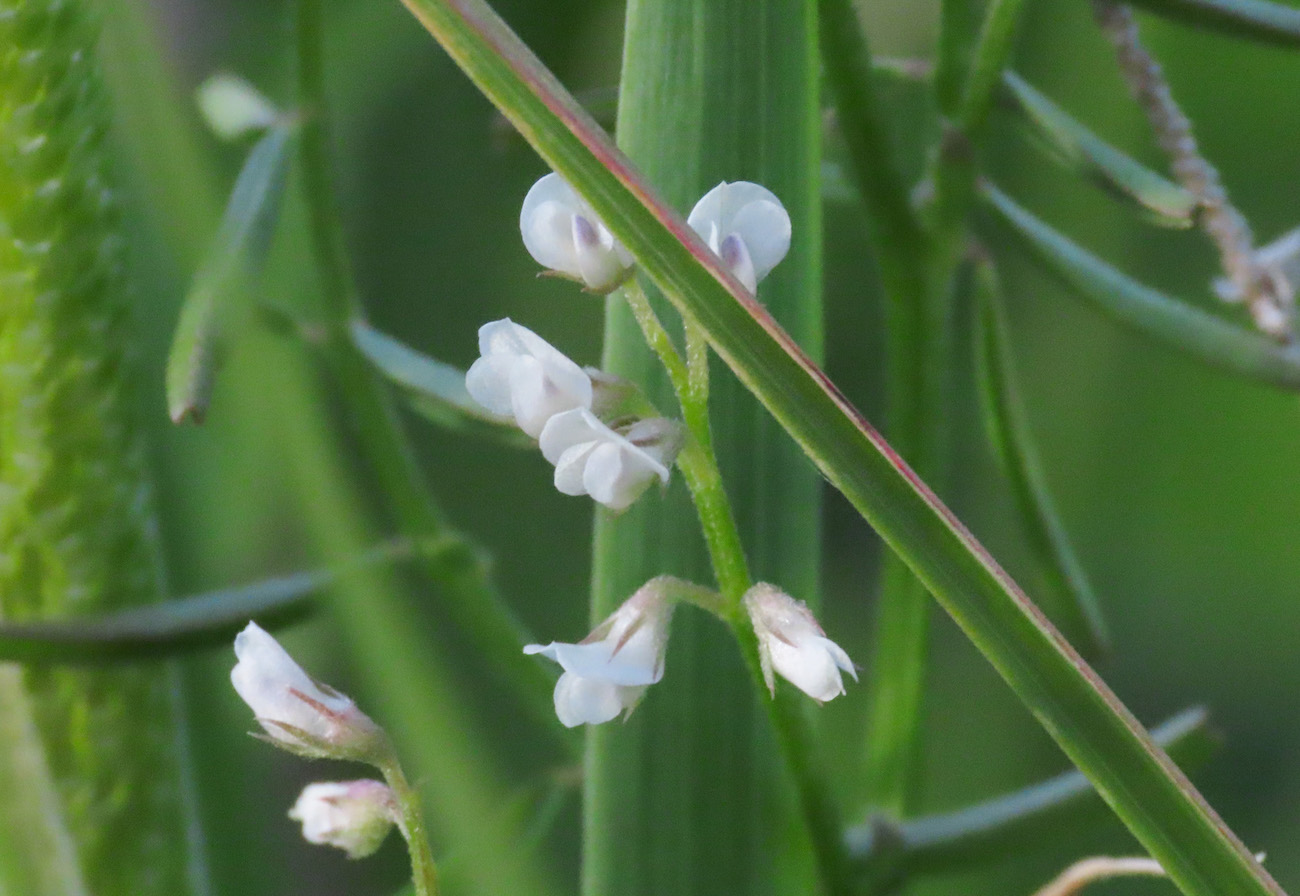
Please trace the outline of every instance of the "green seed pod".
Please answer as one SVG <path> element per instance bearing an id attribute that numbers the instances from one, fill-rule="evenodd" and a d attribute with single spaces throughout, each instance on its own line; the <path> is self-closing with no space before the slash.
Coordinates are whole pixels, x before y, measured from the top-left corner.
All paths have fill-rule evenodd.
<path id="1" fill-rule="evenodd" d="M 127 362 L 129 338 L 122 245 L 108 167 L 106 100 L 97 69 L 95 31 L 81 4 L 62 0 L 0 0 L 0 616 L 10 619 L 75 615 L 156 601 L 161 595 L 161 573 Z M 179 894 L 190 892 L 186 818 L 173 675 L 169 669 L 153 666 L 135 670 L 6 669 L 0 681 L 0 835 L 10 848 L 0 849 L 0 891 L 38 894 L 92 892 L 97 896 Z M 25 783 L 6 792 L 5 781 Z"/>

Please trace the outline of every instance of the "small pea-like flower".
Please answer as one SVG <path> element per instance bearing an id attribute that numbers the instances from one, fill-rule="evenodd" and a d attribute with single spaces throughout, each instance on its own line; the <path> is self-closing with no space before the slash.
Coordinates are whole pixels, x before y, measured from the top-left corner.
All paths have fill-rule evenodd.
<path id="1" fill-rule="evenodd" d="M 200 111 L 211 130 L 222 140 L 234 140 L 250 132 L 267 129 L 281 120 L 284 116 L 269 99 L 243 78 L 229 73 L 218 73 L 207 78 L 197 90 L 197 99 Z"/>
<path id="2" fill-rule="evenodd" d="M 310 758 L 369 759 L 375 755 L 383 741 L 383 733 L 375 723 L 359 710 L 349 697 L 310 678 L 274 638 L 253 622 L 235 637 L 234 648 L 238 661 L 231 674 L 232 683 L 239 695 L 251 708 L 270 741 L 281 748 Z"/>
<path id="3" fill-rule="evenodd" d="M 1286 339 L 1292 335 L 1292 319 L 1297 289 L 1300 285 L 1300 227 L 1286 233 L 1254 252 L 1254 260 L 1263 278 L 1262 286 L 1264 299 L 1252 302 L 1249 309 L 1259 330 L 1274 337 Z M 1247 297 L 1235 282 L 1225 276 L 1213 280 L 1213 289 L 1221 300 L 1231 303 L 1242 303 Z"/>
<path id="4" fill-rule="evenodd" d="M 603 723 L 635 708 L 648 686 L 661 680 L 664 670 L 664 657 L 674 603 L 661 579 L 653 579 L 637 591 L 582 641 L 576 644 L 553 642 L 547 645 L 531 644 L 524 647 L 525 654 L 541 654 L 558 663 L 564 670 L 554 690 L 554 703 L 558 718 L 566 727 Z"/>
<path id="5" fill-rule="evenodd" d="M 626 510 L 657 478 L 665 485 L 670 478 L 669 467 L 681 446 L 681 431 L 678 425 L 664 418 L 638 420 L 620 431 L 611 428 L 586 409 L 578 408 L 554 416 L 547 422 L 540 435 L 539 444 L 545 458 L 555 466 L 554 486 L 561 492 L 570 495 L 589 495 L 596 501 L 616 511 Z"/>
<path id="6" fill-rule="evenodd" d="M 724 181 L 716 186 L 697 202 L 688 218 L 688 224 L 699 233 L 737 279 L 752 293 L 756 292 L 757 285 L 787 254 L 791 239 L 791 222 L 788 214 L 778 198 L 770 191 L 758 184 L 742 181 L 729 183 Z"/>
<path id="7" fill-rule="evenodd" d="M 592 379 L 583 369 L 532 331 L 506 318 L 483 325 L 479 331 L 480 358 L 471 366 L 466 376 L 466 388 L 475 401 L 494 413 L 513 417 L 520 428 L 531 437 L 537 438 L 548 421 L 557 414 L 574 409 L 591 407 L 593 396 Z"/>
<path id="8" fill-rule="evenodd" d="M 375 853 L 399 818 L 395 796 L 388 786 L 378 780 L 362 779 L 345 782 L 321 782 L 310 784 L 305 788 L 287 815 L 302 824 L 303 836 L 309 843 L 332 846 L 341 849 L 352 859 L 364 858 Z"/>
<path id="9" fill-rule="evenodd" d="M 614 237 L 592 209 L 560 175 L 551 172 L 538 180 L 526 195 L 521 212 L 520 227 L 525 247 L 538 263 L 557 274 L 582 283 L 592 292 L 607 293 L 625 281 L 633 266 L 633 257 Z"/>
<path id="10" fill-rule="evenodd" d="M 770 691 L 775 694 L 774 672 L 784 677 L 806 694 L 822 703 L 845 693 L 840 670 L 847 672 L 857 680 L 857 673 L 853 663 L 844 650 L 828 638 L 805 604 L 794 599 L 770 584 L 761 583 L 752 587 L 744 596 L 744 603 L 758 639 L 763 674 Z"/>

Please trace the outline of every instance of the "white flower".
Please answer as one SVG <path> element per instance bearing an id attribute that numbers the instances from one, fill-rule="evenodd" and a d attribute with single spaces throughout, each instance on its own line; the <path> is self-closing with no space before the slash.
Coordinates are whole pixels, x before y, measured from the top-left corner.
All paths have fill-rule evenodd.
<path id="1" fill-rule="evenodd" d="M 214 133 L 223 140 L 233 140 L 251 131 L 269 128 L 281 119 L 281 113 L 272 102 L 242 77 L 228 73 L 218 73 L 207 78 L 197 90 L 197 101 L 203 118 Z"/>
<path id="2" fill-rule="evenodd" d="M 609 292 L 625 280 L 633 264 L 632 256 L 613 236 L 591 208 L 559 174 L 551 173 L 536 182 L 525 197 L 520 218 L 520 228 L 525 246 L 534 259 L 545 268 L 582 283 L 593 292 Z"/>
<path id="3" fill-rule="evenodd" d="M 1289 339 L 1292 335 L 1292 316 L 1295 304 L 1297 286 L 1300 286 L 1300 227 L 1288 232 L 1254 252 L 1255 262 L 1263 279 L 1260 285 L 1261 300 L 1251 302 L 1249 310 L 1258 329 L 1276 338 Z M 1244 301 L 1246 297 L 1237 284 L 1227 277 L 1218 277 L 1213 282 L 1213 289 L 1224 302 L 1237 303 Z"/>
<path id="4" fill-rule="evenodd" d="M 638 421 L 621 434 L 602 422 L 586 409 L 578 408 L 552 417 L 541 431 L 539 442 L 544 457 L 556 467 L 554 482 L 560 492 L 570 495 L 589 495 L 596 501 L 616 511 L 624 510 L 644 492 L 656 477 L 666 485 L 670 475 L 669 467 L 680 445 L 680 429 L 670 421 L 660 418 Z"/>
<path id="5" fill-rule="evenodd" d="M 486 323 L 479 331 L 480 358 L 471 366 L 466 376 L 466 388 L 475 401 L 494 413 L 514 417 L 520 428 L 531 437 L 537 438 L 548 420 L 558 413 L 591 406 L 593 391 L 591 378 L 578 365 L 530 330 L 507 319 Z"/>
<path id="6" fill-rule="evenodd" d="M 743 598 L 758 640 L 763 673 L 770 690 L 775 693 L 774 671 L 788 680 L 810 697 L 823 702 L 845 693 L 840 671 L 846 671 L 857 680 L 856 669 L 845 651 L 825 636 L 819 624 L 805 605 L 771 585 L 762 583 L 752 587 Z"/>
<path id="7" fill-rule="evenodd" d="M 394 795 L 388 786 L 376 780 L 362 779 L 345 782 L 321 782 L 307 785 L 287 815 L 302 824 L 304 839 L 313 844 L 334 846 L 345 851 L 350 859 L 364 858 L 376 852 L 399 817 Z"/>
<path id="8" fill-rule="evenodd" d="M 791 239 L 791 222 L 788 214 L 779 200 L 773 193 L 760 185 L 743 181 L 728 183 L 724 181 L 716 186 L 697 202 L 688 218 L 688 223 L 707 243 L 734 275 L 753 294 L 757 285 L 787 254 Z"/>
<path id="9" fill-rule="evenodd" d="M 554 702 L 558 718 L 567 727 L 606 722 L 635 707 L 648 686 L 663 678 L 664 656 L 674 601 L 669 598 L 660 579 L 654 579 L 641 588 L 580 643 L 531 644 L 524 647 L 525 654 L 541 654 L 558 663 L 565 670 L 554 690 Z"/>
<path id="10" fill-rule="evenodd" d="M 238 661 L 231 674 L 232 683 L 241 698 L 252 708 L 257 720 L 273 743 L 287 750 L 309 757 L 364 759 L 373 755 L 383 733 L 348 697 L 311 679 L 273 637 L 251 621 L 236 637 L 234 647 Z"/>

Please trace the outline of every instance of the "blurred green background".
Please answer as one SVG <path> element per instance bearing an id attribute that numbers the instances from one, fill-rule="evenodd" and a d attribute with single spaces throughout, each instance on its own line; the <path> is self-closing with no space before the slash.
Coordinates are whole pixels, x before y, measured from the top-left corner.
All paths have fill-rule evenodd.
<path id="1" fill-rule="evenodd" d="M 1224 747 L 1195 777 L 1208 798 L 1284 886 L 1300 887 L 1300 554 L 1294 548 L 1300 529 L 1300 404 L 1295 397 L 1223 376 L 1119 330 L 994 239 L 1011 298 L 1014 348 L 1032 426 L 1062 515 L 1104 605 L 1116 646 L 1099 670 L 1140 718 L 1152 724 L 1195 702 L 1209 706 Z M 294 485 L 330 477 L 311 445 L 347 436 L 305 351 L 279 335 L 252 335 L 229 360 L 204 427 L 172 429 L 165 414 L 162 367 L 181 296 L 245 149 L 221 145 L 203 131 L 190 95 L 214 70 L 238 71 L 281 102 L 291 101 L 289 7 L 281 0 L 127 0 L 107 13 L 138 274 L 139 359 L 149 380 L 142 398 L 155 452 L 163 527 L 174 591 L 182 594 L 301 568 L 319 558 Z M 517 236 L 518 203 L 544 167 L 521 142 L 504 137 L 491 109 L 398 3 L 339 0 L 328 5 L 328 72 L 340 192 L 351 254 L 372 323 L 435 357 L 464 366 L 476 356 L 476 327 L 508 314 L 586 364 L 598 358 L 602 306 L 555 282 L 540 281 Z M 395 892 L 403 883 L 405 858 L 394 837 L 377 859 L 357 864 L 303 841 L 284 814 L 302 784 L 347 772 L 286 757 L 244 736 L 252 721 L 228 684 L 229 650 L 185 660 L 201 805 L 217 892 L 242 896 Z M 499 589 L 543 641 L 585 632 L 590 503 L 556 494 L 540 457 L 448 434 L 411 417 L 408 428 L 441 501 L 458 527 L 489 551 Z M 1233 196 L 1264 241 L 1300 223 L 1300 53 L 1256 47 L 1142 16 L 1143 29 Z M 924 806 L 952 808 L 1064 769 L 1064 758 L 946 618 L 934 638 Z M 1200 233 L 1157 231 L 1045 158 L 1000 114 L 988 159 L 995 178 L 1032 210 L 1141 279 L 1208 308 L 1216 255 Z M 1102 135 L 1158 168 L 1162 163 L 1082 0 L 1035 3 L 1017 55 L 1020 72 Z M 829 369 L 851 399 L 875 421 L 882 415 L 881 307 L 860 210 L 830 203 L 825 216 Z M 572 90 L 612 87 L 619 71 L 620 3 L 507 1 L 496 7 Z M 465 656 L 411 580 L 402 597 L 409 624 L 441 651 L 510 785 L 521 794 L 550 772 L 555 756 Z M 965 345 L 952 477 L 944 496 L 1010 570 L 1032 587 L 1033 564 L 981 431 Z M 864 665 L 879 545 L 858 516 L 834 494 L 827 495 L 825 629 Z M 973 872 L 916 881 L 916 894 L 1027 894 L 1071 860 L 1099 851 L 1133 853 L 1136 845 L 1118 827 L 1030 849 Z M 374 707 L 384 700 L 356 671 L 374 658 L 353 654 L 329 613 L 284 635 L 290 650 L 316 675 Z M 877 55 L 929 56 L 934 44 L 938 2 L 871 0 L 862 10 Z M 860 686 L 822 711 L 828 746 L 851 818 L 859 807 L 865 691 Z M 290 206 L 261 290 L 268 301 L 293 306 L 310 287 L 300 209 Z M 924 159 L 924 106 L 904 90 L 888 95 L 901 161 L 915 171 Z M 543 850 L 562 881 L 576 880 L 577 799 L 571 799 Z M 131 40 L 154 41 L 168 69 L 142 90 Z M 1099 886 L 1101 892 L 1166 892 L 1167 883 Z"/>

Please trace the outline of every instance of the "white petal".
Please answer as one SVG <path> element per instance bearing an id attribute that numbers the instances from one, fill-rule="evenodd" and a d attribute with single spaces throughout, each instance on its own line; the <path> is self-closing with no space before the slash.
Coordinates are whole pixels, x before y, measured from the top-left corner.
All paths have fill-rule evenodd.
<path id="1" fill-rule="evenodd" d="M 763 280 L 788 252 L 791 240 L 791 222 L 788 214 L 782 205 L 773 196 L 771 200 L 761 200 L 750 202 L 738 211 L 731 225 L 731 232 L 737 234 L 747 247 L 753 266 L 756 282 Z"/>
<path id="2" fill-rule="evenodd" d="M 722 242 L 735 233 L 745 244 L 755 271 L 755 283 L 763 279 L 788 251 L 791 235 L 791 227 L 788 215 L 777 197 L 762 185 L 741 181 L 733 183 L 721 183 L 706 194 L 694 207 L 688 219 L 690 226 L 703 236 L 718 253 Z"/>
<path id="3" fill-rule="evenodd" d="M 231 681 L 238 693 L 273 737 L 283 740 L 288 739 L 282 729 L 264 723 L 269 722 L 285 723 L 322 738 L 329 737 L 333 729 L 332 721 L 301 697 L 323 705 L 328 712 L 342 713 L 350 711 L 354 705 L 350 699 L 340 693 L 323 691 L 301 668 L 274 638 L 251 621 L 248 626 L 236 636 L 234 647 L 238 661 L 231 673 Z"/>
<path id="4" fill-rule="evenodd" d="M 591 223 L 584 215 L 574 215 L 572 225 L 572 238 L 581 279 L 592 289 L 605 290 L 613 287 L 623 279 L 626 264 L 614 249 L 616 244 L 611 234 L 601 225 Z"/>
<path id="5" fill-rule="evenodd" d="M 558 174 L 550 173 L 538 180 L 526 195 L 520 214 L 520 230 L 527 251 L 541 266 L 576 277 L 580 276 L 571 231 L 573 214 L 578 205 L 578 196 Z"/>
<path id="6" fill-rule="evenodd" d="M 604 443 L 592 451 L 587 461 L 583 476 L 583 480 L 586 491 L 593 499 L 615 511 L 622 511 L 631 505 L 646 489 L 655 477 L 653 461 L 642 451 L 629 444 Z"/>
<path id="7" fill-rule="evenodd" d="M 557 460 L 553 480 L 556 489 L 565 495 L 578 496 L 587 494 L 584 475 L 588 456 L 600 444 L 596 442 L 582 442 L 567 448 Z"/>
<path id="8" fill-rule="evenodd" d="M 724 181 L 707 192 L 694 206 L 687 219 L 688 225 L 703 237 L 715 250 L 719 239 L 718 232 L 721 228 L 724 196 L 729 185 Z"/>
<path id="9" fill-rule="evenodd" d="M 513 357 L 499 354 L 479 358 L 471 365 L 466 375 L 466 388 L 472 398 L 489 411 L 504 416 L 513 416 L 513 408 L 510 387 L 510 373 L 515 361 Z"/>
<path id="10" fill-rule="evenodd" d="M 494 413 L 513 415 L 518 425 L 530 436 L 537 437 L 547 420 L 558 412 L 591 405 L 593 391 L 590 376 L 571 360 L 529 329 L 507 319 L 486 323 L 479 331 L 480 359 L 473 364 L 466 376 L 466 388 L 474 399 Z"/>
<path id="11" fill-rule="evenodd" d="M 582 644 L 554 644 L 554 658 L 565 670 L 585 678 L 595 679 L 626 686 L 647 685 L 658 682 L 662 678 L 663 668 L 660 659 L 660 647 L 656 642 L 657 633 L 649 626 L 643 626 L 620 648 L 616 642 L 606 641 Z"/>
<path id="12" fill-rule="evenodd" d="M 773 669 L 810 697 L 820 701 L 826 701 L 845 693 L 837 662 L 825 645 L 834 643 L 824 638 L 816 638 L 795 647 L 775 638 L 767 641 Z"/>
<path id="13" fill-rule="evenodd" d="M 557 717 L 567 728 L 583 724 L 598 724 L 612 720 L 625 710 L 635 705 L 644 693 L 644 687 L 626 687 L 598 680 L 588 679 L 566 672 L 557 682 L 554 693 L 554 703 Z"/>
<path id="14" fill-rule="evenodd" d="M 622 280 L 632 263 L 632 256 L 612 235 L 604 224 L 573 188 L 557 174 L 551 173 L 538 180 L 525 198 L 520 217 L 520 229 L 527 251 L 542 266 L 580 280 L 594 290 L 608 290 Z"/>
<path id="15" fill-rule="evenodd" d="M 558 463 L 562 455 L 570 448 L 578 444 L 600 441 L 608 428 L 586 409 L 575 408 L 552 417 L 543 428 L 539 436 L 539 446 L 546 460 L 554 465 Z"/>
<path id="16" fill-rule="evenodd" d="M 738 234 L 732 233 L 723 240 L 717 253 L 725 265 L 731 272 L 746 288 L 752 294 L 756 293 L 759 278 L 756 273 L 754 264 L 745 243 Z"/>

